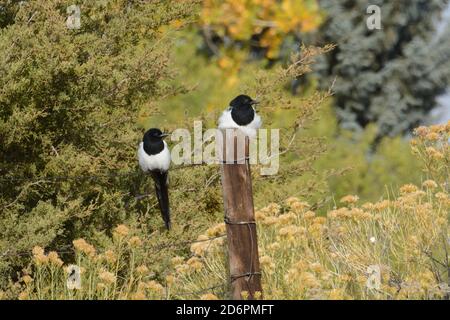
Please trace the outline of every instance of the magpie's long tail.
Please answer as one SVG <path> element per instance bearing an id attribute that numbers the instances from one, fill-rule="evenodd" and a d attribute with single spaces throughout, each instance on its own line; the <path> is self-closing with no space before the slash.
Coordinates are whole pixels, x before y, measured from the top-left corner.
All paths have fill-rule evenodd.
<path id="1" fill-rule="evenodd" d="M 169 202 L 168 189 L 168 172 L 162 172 L 158 170 L 154 170 L 156 171 L 151 171 L 152 177 L 154 181 L 156 193 L 158 200 L 160 211 L 166 227 L 168 231 L 171 225 L 170 216 Z"/>

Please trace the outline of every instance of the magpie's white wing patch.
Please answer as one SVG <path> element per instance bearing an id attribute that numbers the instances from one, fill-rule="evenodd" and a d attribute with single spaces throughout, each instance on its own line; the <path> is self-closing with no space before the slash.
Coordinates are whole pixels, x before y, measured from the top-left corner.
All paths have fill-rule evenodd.
<path id="1" fill-rule="evenodd" d="M 232 118 L 230 109 L 226 109 L 222 114 L 219 119 L 219 129 L 240 128 L 239 127 L 239 126 L 237 123 L 236 124 Z"/>
<path id="2" fill-rule="evenodd" d="M 143 147 L 143 142 L 139 143 L 138 154 L 138 158 L 141 169 L 145 172 L 153 170 L 168 171 L 170 165 L 171 159 L 170 152 L 167 145 L 164 140 L 164 149 L 159 153 L 155 155 L 148 155 L 145 151 Z"/>
<path id="3" fill-rule="evenodd" d="M 219 119 L 219 123 L 218 128 L 221 129 L 239 129 L 246 135 L 252 138 L 256 138 L 257 134 L 256 133 L 257 129 L 261 128 L 262 122 L 261 117 L 255 112 L 254 118 L 252 122 L 245 126 L 241 126 L 236 123 L 232 118 L 230 109 L 226 109 L 222 114 Z"/>

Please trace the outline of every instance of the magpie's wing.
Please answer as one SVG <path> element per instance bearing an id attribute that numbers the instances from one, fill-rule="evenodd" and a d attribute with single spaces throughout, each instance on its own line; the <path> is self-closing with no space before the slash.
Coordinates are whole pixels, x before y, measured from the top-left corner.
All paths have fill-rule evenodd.
<path id="1" fill-rule="evenodd" d="M 158 202 L 162 217 L 166 227 L 168 231 L 171 225 L 170 216 L 169 200 L 168 191 L 168 171 L 162 172 L 164 171 L 154 170 L 150 172 L 154 181 L 156 194 L 158 199 Z"/>

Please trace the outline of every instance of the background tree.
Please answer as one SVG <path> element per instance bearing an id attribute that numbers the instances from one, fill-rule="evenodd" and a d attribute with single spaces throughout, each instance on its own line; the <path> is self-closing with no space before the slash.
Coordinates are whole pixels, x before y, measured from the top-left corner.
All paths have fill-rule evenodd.
<path id="1" fill-rule="evenodd" d="M 327 86 L 330 79 L 337 78 L 335 88 L 335 100 L 337 113 L 343 127 L 355 129 L 367 126 L 371 122 L 377 123 L 379 131 L 377 136 L 392 135 L 406 132 L 419 124 L 436 104 L 435 98 L 444 92 L 450 80 L 450 28 L 444 31 L 438 40 L 435 36 L 435 29 L 446 0 L 411 0 L 389 1 L 381 0 L 371 1 L 370 5 L 378 5 L 381 9 L 382 30 L 369 31 L 366 25 L 368 2 L 363 0 L 320 0 L 320 6 L 328 13 L 326 21 L 318 33 L 319 43 L 336 43 L 338 48 L 325 58 L 318 70 L 321 79 L 329 79 L 321 83 Z"/>

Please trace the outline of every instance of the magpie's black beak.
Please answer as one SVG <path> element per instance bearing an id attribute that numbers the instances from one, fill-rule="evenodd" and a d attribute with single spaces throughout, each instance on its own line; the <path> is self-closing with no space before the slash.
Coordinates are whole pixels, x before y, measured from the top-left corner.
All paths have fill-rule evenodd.
<path id="1" fill-rule="evenodd" d="M 159 137 L 163 139 L 164 138 L 168 136 L 170 136 L 170 134 L 168 133 L 162 133 Z"/>
<path id="2" fill-rule="evenodd" d="M 260 103 L 260 101 L 256 100 L 252 100 L 250 104 L 252 105 L 256 105 Z"/>

